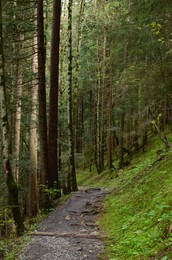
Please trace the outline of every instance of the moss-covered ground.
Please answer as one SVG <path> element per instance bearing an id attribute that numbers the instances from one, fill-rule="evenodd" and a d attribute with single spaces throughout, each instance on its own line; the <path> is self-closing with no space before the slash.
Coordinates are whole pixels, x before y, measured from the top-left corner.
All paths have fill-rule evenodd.
<path id="1" fill-rule="evenodd" d="M 80 185 L 91 187 L 99 186 L 100 187 L 112 187 L 112 192 L 106 198 L 104 204 L 105 209 L 100 218 L 100 225 L 103 231 L 107 234 L 106 245 L 106 249 L 109 259 L 114 260 L 155 259 L 159 259 L 163 260 L 172 259 L 172 150 L 166 151 L 163 149 L 163 145 L 160 140 L 154 139 L 145 152 L 140 152 L 134 156 L 130 166 L 126 167 L 122 170 L 115 170 L 110 173 L 107 170 L 98 176 L 94 169 L 90 174 L 87 170 L 78 174 L 78 181 Z"/>

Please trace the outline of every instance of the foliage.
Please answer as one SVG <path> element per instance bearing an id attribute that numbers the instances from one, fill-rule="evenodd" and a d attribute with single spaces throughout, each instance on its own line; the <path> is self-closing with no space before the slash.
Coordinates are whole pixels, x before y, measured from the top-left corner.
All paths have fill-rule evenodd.
<path id="1" fill-rule="evenodd" d="M 54 186 L 55 185 L 53 188 L 48 188 L 48 185 L 40 185 L 40 187 L 43 193 L 48 197 L 51 202 L 57 198 L 59 198 L 60 193 L 61 193 L 60 189 L 56 187 L 56 184 L 55 182 Z"/>

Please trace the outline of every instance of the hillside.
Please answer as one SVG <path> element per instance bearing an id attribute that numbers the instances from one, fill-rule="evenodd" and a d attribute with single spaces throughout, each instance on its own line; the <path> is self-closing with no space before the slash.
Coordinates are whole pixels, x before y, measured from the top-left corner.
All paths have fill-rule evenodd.
<path id="1" fill-rule="evenodd" d="M 98 176 L 94 171 L 90 173 L 86 171 L 79 175 L 78 178 L 80 185 L 108 187 L 112 187 L 112 193 L 107 196 L 104 203 L 105 209 L 101 216 L 100 223 L 103 230 L 107 234 L 106 249 L 110 260 L 147 259 L 162 259 L 160 260 L 172 259 L 172 177 L 172 151 L 165 152 L 162 142 L 154 138 L 144 153 L 140 151 L 133 159 L 130 166 L 126 167 L 122 170 L 115 170 L 111 173 L 105 172 Z"/>

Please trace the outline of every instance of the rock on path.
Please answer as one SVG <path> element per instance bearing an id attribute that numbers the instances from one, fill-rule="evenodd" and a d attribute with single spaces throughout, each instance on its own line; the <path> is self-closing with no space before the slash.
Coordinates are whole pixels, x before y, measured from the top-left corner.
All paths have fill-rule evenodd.
<path id="1" fill-rule="evenodd" d="M 35 231 L 32 235 L 31 241 L 26 246 L 22 253 L 18 256 L 17 260 L 56 260 L 89 260 L 106 259 L 106 257 L 100 256 L 104 249 L 104 245 L 101 239 L 102 235 L 96 222 L 102 207 L 101 203 L 103 198 L 107 194 L 106 190 L 99 188 L 76 192 L 72 194 L 70 198 L 63 205 L 58 208 L 46 219 L 41 223 L 37 231 Z"/>

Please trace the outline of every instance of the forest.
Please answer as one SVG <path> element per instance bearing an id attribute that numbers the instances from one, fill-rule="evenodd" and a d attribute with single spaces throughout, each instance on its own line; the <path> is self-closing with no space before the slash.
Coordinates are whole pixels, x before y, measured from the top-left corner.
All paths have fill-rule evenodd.
<path id="1" fill-rule="evenodd" d="M 62 196 L 78 190 L 79 185 L 77 180 L 82 178 L 85 170 L 98 176 L 105 175 L 118 177 L 118 173 L 133 165 L 135 156 L 141 154 L 144 162 L 144 156 L 149 150 L 152 143 L 152 138 L 156 138 L 163 146 L 154 153 L 160 160 L 164 159 L 162 152 L 170 155 L 172 144 L 172 12 L 171 0 L 157 0 L 53 0 L 0 0 L 0 145 L 1 149 L 0 164 L 0 240 L 9 239 L 11 235 L 20 237 L 26 229 L 26 221 L 53 207 L 53 202 Z"/>

